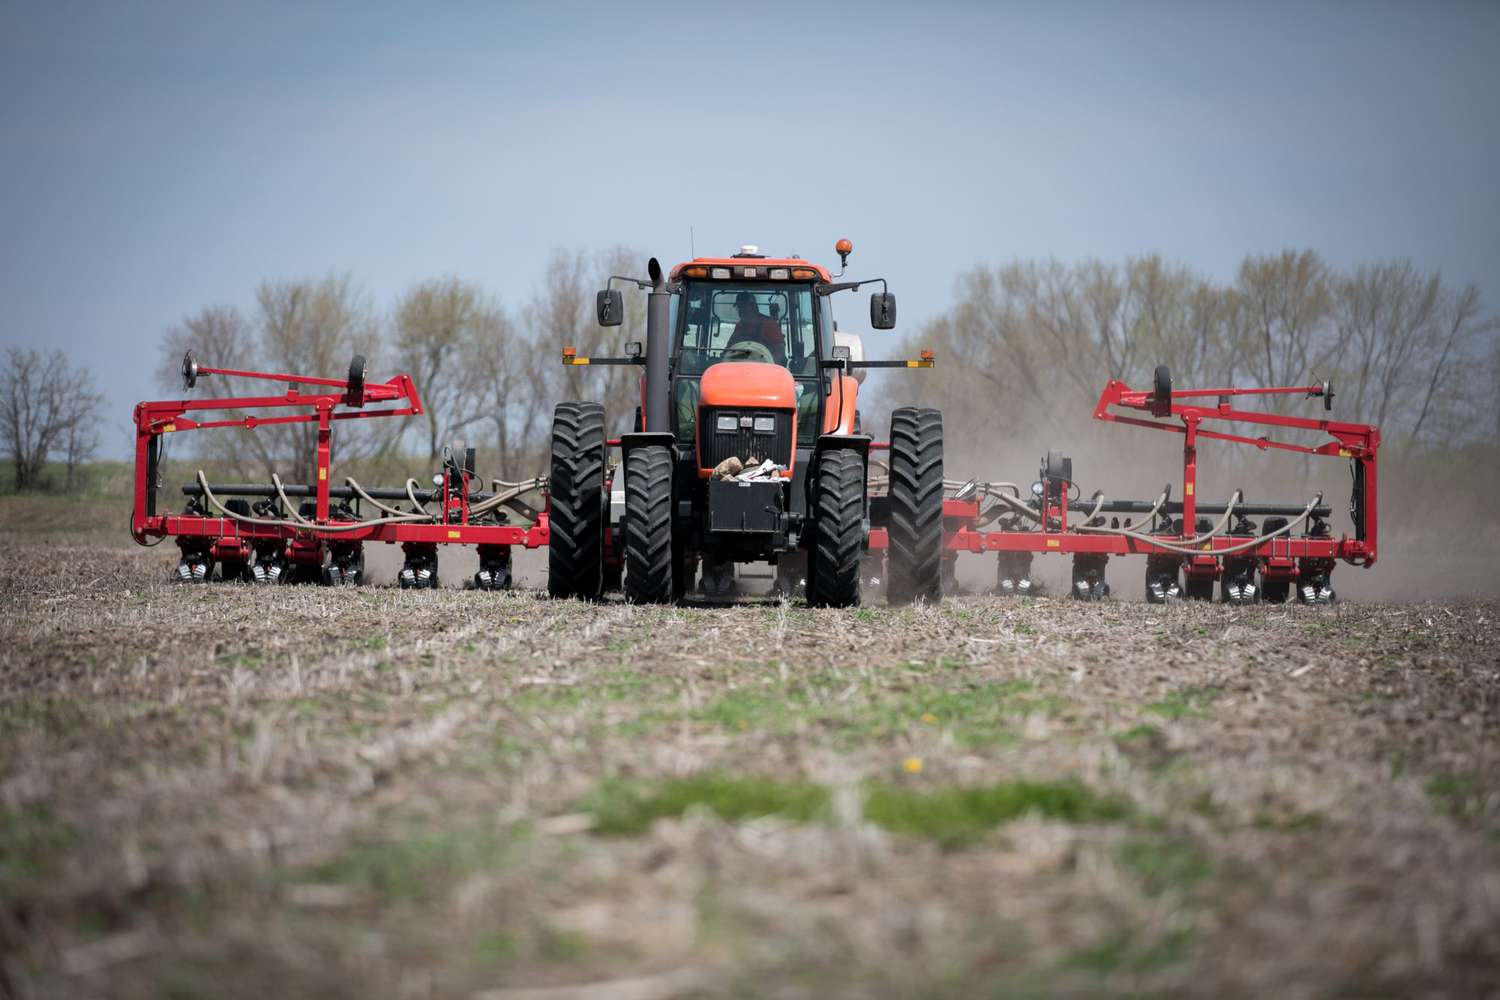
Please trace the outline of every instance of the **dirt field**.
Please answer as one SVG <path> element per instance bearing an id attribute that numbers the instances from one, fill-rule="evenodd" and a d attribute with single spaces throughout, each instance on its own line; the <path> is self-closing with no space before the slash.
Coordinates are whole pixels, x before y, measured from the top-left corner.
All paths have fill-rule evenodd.
<path id="1" fill-rule="evenodd" d="M 33 527 L 36 512 L 6 501 L 0 562 L 0 994 L 31 996 L 391 996 L 404 997 L 931 996 L 1136 993 L 1297 996 L 1494 994 L 1500 968 L 1500 603 L 1345 604 L 1329 609 L 958 599 L 933 608 L 812 611 L 793 603 L 671 610 L 551 602 L 531 594 L 167 585 L 173 550 L 130 548 L 120 532 L 92 537 Z"/>

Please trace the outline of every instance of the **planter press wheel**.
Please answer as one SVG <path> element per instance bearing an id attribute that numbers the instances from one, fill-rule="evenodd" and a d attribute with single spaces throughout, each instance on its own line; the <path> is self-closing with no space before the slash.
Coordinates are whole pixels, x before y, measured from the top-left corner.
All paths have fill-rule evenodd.
<path id="1" fill-rule="evenodd" d="M 190 390 L 195 387 L 198 374 L 198 365 L 192 351 L 188 350 L 184 354 L 180 370 L 183 381 L 184 389 Z"/>

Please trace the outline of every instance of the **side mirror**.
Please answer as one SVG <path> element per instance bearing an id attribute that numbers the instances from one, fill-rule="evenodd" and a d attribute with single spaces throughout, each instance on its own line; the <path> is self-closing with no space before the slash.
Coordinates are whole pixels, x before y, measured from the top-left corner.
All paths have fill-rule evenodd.
<path id="1" fill-rule="evenodd" d="M 623 321 L 623 296 L 619 290 L 606 289 L 598 292 L 596 298 L 596 311 L 599 325 L 607 327 L 621 325 Z"/>
<path id="2" fill-rule="evenodd" d="M 889 330 L 894 328 L 896 324 L 896 303 L 895 296 L 888 292 L 877 292 L 871 294 L 870 305 L 870 321 L 873 328 L 879 330 Z"/>

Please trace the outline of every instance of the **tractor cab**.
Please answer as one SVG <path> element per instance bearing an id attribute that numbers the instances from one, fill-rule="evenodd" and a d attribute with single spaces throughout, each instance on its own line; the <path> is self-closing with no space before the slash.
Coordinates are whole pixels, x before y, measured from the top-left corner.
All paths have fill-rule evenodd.
<path id="1" fill-rule="evenodd" d="M 831 357 L 831 322 L 827 297 L 816 294 L 816 281 L 827 273 L 798 259 L 746 264 L 742 258 L 696 260 L 676 268 L 678 292 L 672 326 L 672 430 L 683 448 L 695 447 L 701 460 L 715 459 L 708 471 L 734 451 L 736 457 L 768 459 L 790 470 L 794 465 L 793 441 L 808 447 L 821 433 L 828 376 L 819 361 Z"/>

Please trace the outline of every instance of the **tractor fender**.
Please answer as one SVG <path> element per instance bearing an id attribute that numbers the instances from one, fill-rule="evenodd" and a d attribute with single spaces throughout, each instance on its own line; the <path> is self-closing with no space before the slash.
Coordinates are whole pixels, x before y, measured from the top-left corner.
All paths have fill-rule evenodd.
<path id="1" fill-rule="evenodd" d="M 657 445 L 665 446 L 672 450 L 674 461 L 676 460 L 676 436 L 670 432 L 652 432 L 638 431 L 620 435 L 620 447 L 622 455 L 622 465 L 631 450 L 638 447 Z"/>

